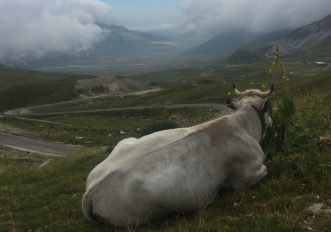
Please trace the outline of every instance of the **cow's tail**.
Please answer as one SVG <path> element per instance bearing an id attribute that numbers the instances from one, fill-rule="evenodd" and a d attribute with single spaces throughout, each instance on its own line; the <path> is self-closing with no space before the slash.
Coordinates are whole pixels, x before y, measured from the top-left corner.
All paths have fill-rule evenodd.
<path id="1" fill-rule="evenodd" d="M 86 219 L 91 220 L 95 219 L 94 218 L 93 211 L 93 204 L 92 200 L 90 196 L 90 191 L 88 192 L 86 192 L 83 197 L 82 204 L 82 210 L 84 215 Z"/>
<path id="2" fill-rule="evenodd" d="M 84 194 L 82 202 L 82 210 L 84 215 L 86 219 L 92 221 L 92 220 L 102 222 L 107 222 L 107 220 L 103 217 L 99 215 L 93 207 L 93 200 L 92 196 L 93 196 L 92 192 L 93 189 Z"/>

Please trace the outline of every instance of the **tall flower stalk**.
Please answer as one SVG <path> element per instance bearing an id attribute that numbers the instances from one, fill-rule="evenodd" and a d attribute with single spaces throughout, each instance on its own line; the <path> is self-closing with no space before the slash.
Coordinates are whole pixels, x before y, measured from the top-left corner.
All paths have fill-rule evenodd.
<path id="1" fill-rule="evenodd" d="M 279 66 L 281 73 L 281 78 L 283 85 L 285 94 L 288 95 L 289 90 L 288 87 L 288 82 L 289 80 L 286 75 L 286 70 L 285 66 L 281 60 L 281 56 L 280 55 L 281 53 L 278 47 L 276 47 L 275 52 L 275 60 L 272 64 L 271 68 L 269 70 L 269 74 L 266 83 L 267 84 L 261 87 L 264 89 L 266 89 L 270 87 L 276 68 Z"/>

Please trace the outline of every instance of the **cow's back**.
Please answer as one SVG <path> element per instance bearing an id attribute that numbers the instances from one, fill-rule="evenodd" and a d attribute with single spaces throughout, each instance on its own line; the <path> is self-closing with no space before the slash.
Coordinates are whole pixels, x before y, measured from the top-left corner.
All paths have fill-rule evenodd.
<path id="1" fill-rule="evenodd" d="M 184 128 L 180 129 L 168 130 L 166 136 L 164 132 L 159 132 L 137 139 L 130 139 L 120 142 L 106 160 L 96 167 L 88 177 L 94 184 L 87 183 L 88 188 L 86 192 L 93 191 L 95 192 L 102 191 L 102 195 L 95 193 L 95 196 L 99 197 L 98 201 L 107 205 L 99 205 L 103 210 L 111 214 L 106 208 L 111 208 L 115 214 L 112 217 L 128 218 L 126 215 L 136 215 L 136 219 L 145 216 L 152 211 L 154 216 L 163 212 L 188 211 L 193 211 L 206 205 L 214 197 L 225 178 L 220 162 L 215 155 L 218 148 L 210 147 L 210 137 L 201 130 L 196 130 L 196 128 Z M 126 209 L 125 213 L 122 209 Z M 90 177 L 93 176 L 94 180 Z"/>
<path id="2" fill-rule="evenodd" d="M 166 130 L 166 137 L 164 131 L 157 132 L 149 135 L 147 135 L 138 139 L 134 138 L 128 138 L 120 141 L 106 159 L 98 165 L 92 170 L 88 176 L 86 186 L 86 191 L 88 191 L 95 185 L 103 179 L 107 177 L 111 172 L 121 167 L 125 164 L 139 162 L 142 158 L 142 157 L 150 154 L 160 149 L 170 143 L 173 143 L 182 139 L 192 133 L 192 128 L 181 128 L 177 129 Z"/>

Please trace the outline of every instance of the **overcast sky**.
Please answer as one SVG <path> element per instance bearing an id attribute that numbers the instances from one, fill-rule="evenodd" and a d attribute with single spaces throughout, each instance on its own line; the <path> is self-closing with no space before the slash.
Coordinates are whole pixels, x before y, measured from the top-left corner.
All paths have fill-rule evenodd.
<path id="1" fill-rule="evenodd" d="M 294 28 L 311 22 L 319 19 L 331 13 L 331 0 L 102 0 L 112 5 L 117 19 L 119 23 L 133 29 L 147 30 L 152 29 L 168 29 L 173 28 L 179 30 L 190 30 L 205 31 L 226 30 L 230 28 L 245 28 L 257 31 L 269 31 L 277 29 Z"/>
<path id="2" fill-rule="evenodd" d="M 224 31 L 234 29 L 247 29 L 260 32 L 286 28 L 294 28 L 319 19 L 331 13 L 331 5 L 330 0 L 205 0 L 68 0 L 0 0 L 0 60 L 10 60 L 42 57 L 49 52 L 77 53 L 91 48 L 96 41 L 102 40 L 107 33 L 100 25 L 119 24 L 131 29 L 146 30 L 171 30 L 181 32 L 192 30 L 212 35 Z"/>

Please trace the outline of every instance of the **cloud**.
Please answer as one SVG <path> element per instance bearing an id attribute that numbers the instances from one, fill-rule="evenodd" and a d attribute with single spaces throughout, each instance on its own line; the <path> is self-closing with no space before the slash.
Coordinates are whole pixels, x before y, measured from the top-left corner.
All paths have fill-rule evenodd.
<path id="1" fill-rule="evenodd" d="M 108 25 L 113 23 L 115 19 L 112 7 L 108 4 L 95 0 L 56 0 L 52 1 L 38 0 L 0 0 L 0 61 L 9 63 L 14 61 L 40 58 L 51 52 L 55 53 L 76 54 L 82 51 L 86 51 L 92 47 L 94 43 L 102 39 L 107 33 L 101 25 Z"/>
<path id="2" fill-rule="evenodd" d="M 298 27 L 319 19 L 324 16 L 331 13 L 331 7 L 330 0 L 316 0 L 312 1 L 306 0 L 264 0 L 206 0 L 202 1 L 198 0 L 180 0 L 179 7 L 186 19 L 182 26 L 187 30 L 195 30 L 203 32 L 211 32 L 216 30 L 217 32 L 224 31 L 231 29 L 246 29 L 258 32 L 263 32 L 281 29 Z"/>

